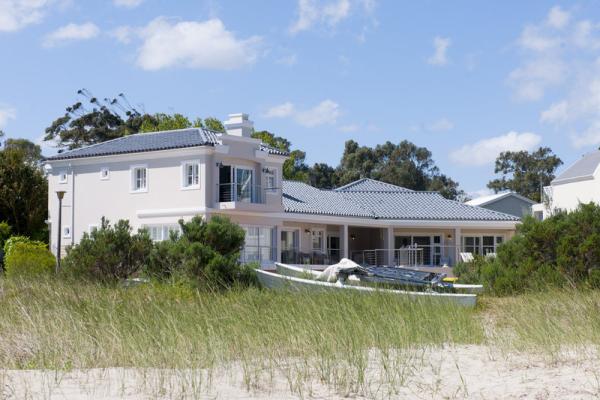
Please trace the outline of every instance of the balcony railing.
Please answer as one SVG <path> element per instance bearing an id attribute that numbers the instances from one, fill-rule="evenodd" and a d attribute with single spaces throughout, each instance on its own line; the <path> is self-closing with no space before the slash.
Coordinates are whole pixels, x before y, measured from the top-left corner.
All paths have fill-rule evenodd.
<path id="1" fill-rule="evenodd" d="M 496 248 L 492 245 L 484 246 L 474 246 L 424 245 L 415 245 L 417 244 L 395 249 L 376 249 L 356 251 L 351 253 L 351 257 L 354 262 L 363 265 L 390 265 L 389 258 L 391 252 L 393 259 L 391 263 L 396 266 L 441 266 L 445 265 L 452 266 L 461 261 L 460 257 L 460 253 L 470 253 L 473 255 L 479 255 L 490 256 L 495 255 Z"/>
<path id="2" fill-rule="evenodd" d="M 218 184 L 217 189 L 218 202 L 242 202 L 260 204 L 266 203 L 267 194 L 276 194 L 280 193 L 280 188 L 270 187 L 263 187 L 259 185 L 253 185 L 230 183 Z"/>
<path id="3" fill-rule="evenodd" d="M 328 249 L 324 252 L 320 251 L 302 252 L 295 250 L 283 250 L 281 253 L 281 262 L 287 264 L 317 265 L 328 265 L 335 264 L 340 261 L 341 251 L 338 249 Z"/>

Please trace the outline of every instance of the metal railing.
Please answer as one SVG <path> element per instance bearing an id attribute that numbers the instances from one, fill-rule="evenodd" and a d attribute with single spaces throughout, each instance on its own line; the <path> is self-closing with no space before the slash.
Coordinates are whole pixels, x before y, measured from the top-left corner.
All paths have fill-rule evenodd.
<path id="1" fill-rule="evenodd" d="M 277 259 L 276 254 L 276 248 L 269 246 L 259 246 L 245 245 L 240 254 L 240 262 L 244 264 L 254 262 L 271 262 Z"/>
<path id="2" fill-rule="evenodd" d="M 272 187 L 263 187 L 259 185 L 255 185 L 231 183 L 224 184 L 217 184 L 217 202 L 245 202 L 250 203 L 263 204 L 266 202 L 267 194 L 279 194 L 281 190 L 280 188 Z"/>
<path id="3" fill-rule="evenodd" d="M 395 249 L 374 249 L 355 251 L 351 252 L 351 259 L 355 262 L 362 265 L 382 265 L 409 266 L 439 266 L 456 264 L 456 260 L 458 253 L 466 251 L 460 246 L 436 245 L 419 245 L 415 244 Z"/>
<path id="4" fill-rule="evenodd" d="M 317 265 L 329 265 L 338 263 L 341 258 L 341 251 L 338 249 L 328 249 L 324 252 L 320 251 L 306 252 L 302 252 L 295 249 L 291 249 L 289 250 L 282 250 L 281 255 L 281 262 L 288 264 Z"/>

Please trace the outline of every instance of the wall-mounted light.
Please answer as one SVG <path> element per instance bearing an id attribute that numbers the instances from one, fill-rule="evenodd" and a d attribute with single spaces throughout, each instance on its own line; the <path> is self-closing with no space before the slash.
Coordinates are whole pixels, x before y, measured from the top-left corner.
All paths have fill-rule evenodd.
<path id="1" fill-rule="evenodd" d="M 448 240 L 451 240 L 452 238 L 452 234 L 448 234 L 447 237 Z"/>
<path id="2" fill-rule="evenodd" d="M 304 233 L 305 232 L 307 234 L 309 234 L 311 231 L 309 229 L 305 229 Z"/>
<path id="3" fill-rule="evenodd" d="M 275 170 L 265 167 L 263 169 L 262 167 L 262 172 L 266 174 L 273 174 Z"/>
<path id="4" fill-rule="evenodd" d="M 223 163 L 222 162 L 218 162 L 217 161 L 216 166 L 219 168 L 223 167 Z"/>
<path id="5" fill-rule="evenodd" d="M 355 234 L 351 234 L 350 237 L 350 239 L 354 241 L 356 239 L 356 235 Z"/>

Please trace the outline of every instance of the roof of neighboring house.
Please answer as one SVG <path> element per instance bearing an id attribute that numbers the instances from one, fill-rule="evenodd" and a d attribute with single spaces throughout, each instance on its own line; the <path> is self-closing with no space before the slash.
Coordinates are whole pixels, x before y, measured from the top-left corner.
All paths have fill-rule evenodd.
<path id="1" fill-rule="evenodd" d="M 283 181 L 283 205 L 286 212 L 293 213 L 312 214 L 379 219 L 412 220 L 452 220 L 475 221 L 519 221 L 519 218 L 504 213 L 464 204 L 460 202 L 446 199 L 436 192 L 422 192 L 406 190 L 386 191 L 376 191 L 366 190 L 362 191 L 322 190 L 301 182 L 291 181 Z"/>
<path id="2" fill-rule="evenodd" d="M 479 197 L 465 202 L 465 204 L 473 206 L 484 206 L 495 202 L 508 197 L 513 197 L 528 203 L 531 204 L 535 204 L 536 202 L 517 193 L 513 192 L 501 192 L 503 193 L 498 193 L 490 195 L 484 196 Z"/>
<path id="3" fill-rule="evenodd" d="M 600 163 L 600 149 L 586 154 L 566 169 L 551 182 L 553 184 L 559 184 L 583 180 L 592 179 L 596 170 L 597 170 Z"/>
<path id="4" fill-rule="evenodd" d="M 391 184 L 375 180 L 368 178 L 363 178 L 345 185 L 333 190 L 340 192 L 366 192 L 364 191 L 373 192 L 410 192 L 413 190 Z"/>
<path id="5" fill-rule="evenodd" d="M 60 160 L 133 153 L 145 152 L 202 146 L 213 146 L 220 143 L 219 133 L 203 128 L 189 128 L 185 129 L 133 134 L 57 154 L 46 159 L 49 160 Z M 288 155 L 287 153 L 273 148 L 262 143 L 260 146 L 261 150 L 276 155 Z"/>

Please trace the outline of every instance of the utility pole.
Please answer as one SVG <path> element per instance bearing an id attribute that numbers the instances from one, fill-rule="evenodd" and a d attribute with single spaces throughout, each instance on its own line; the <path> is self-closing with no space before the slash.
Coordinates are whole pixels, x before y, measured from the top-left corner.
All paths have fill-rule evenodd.
<path id="1" fill-rule="evenodd" d="M 57 250 L 57 261 L 56 272 L 59 273 L 61 266 L 61 248 L 62 226 L 62 202 L 65 192 L 66 191 L 58 191 L 56 192 L 58 199 L 58 227 Z"/>

